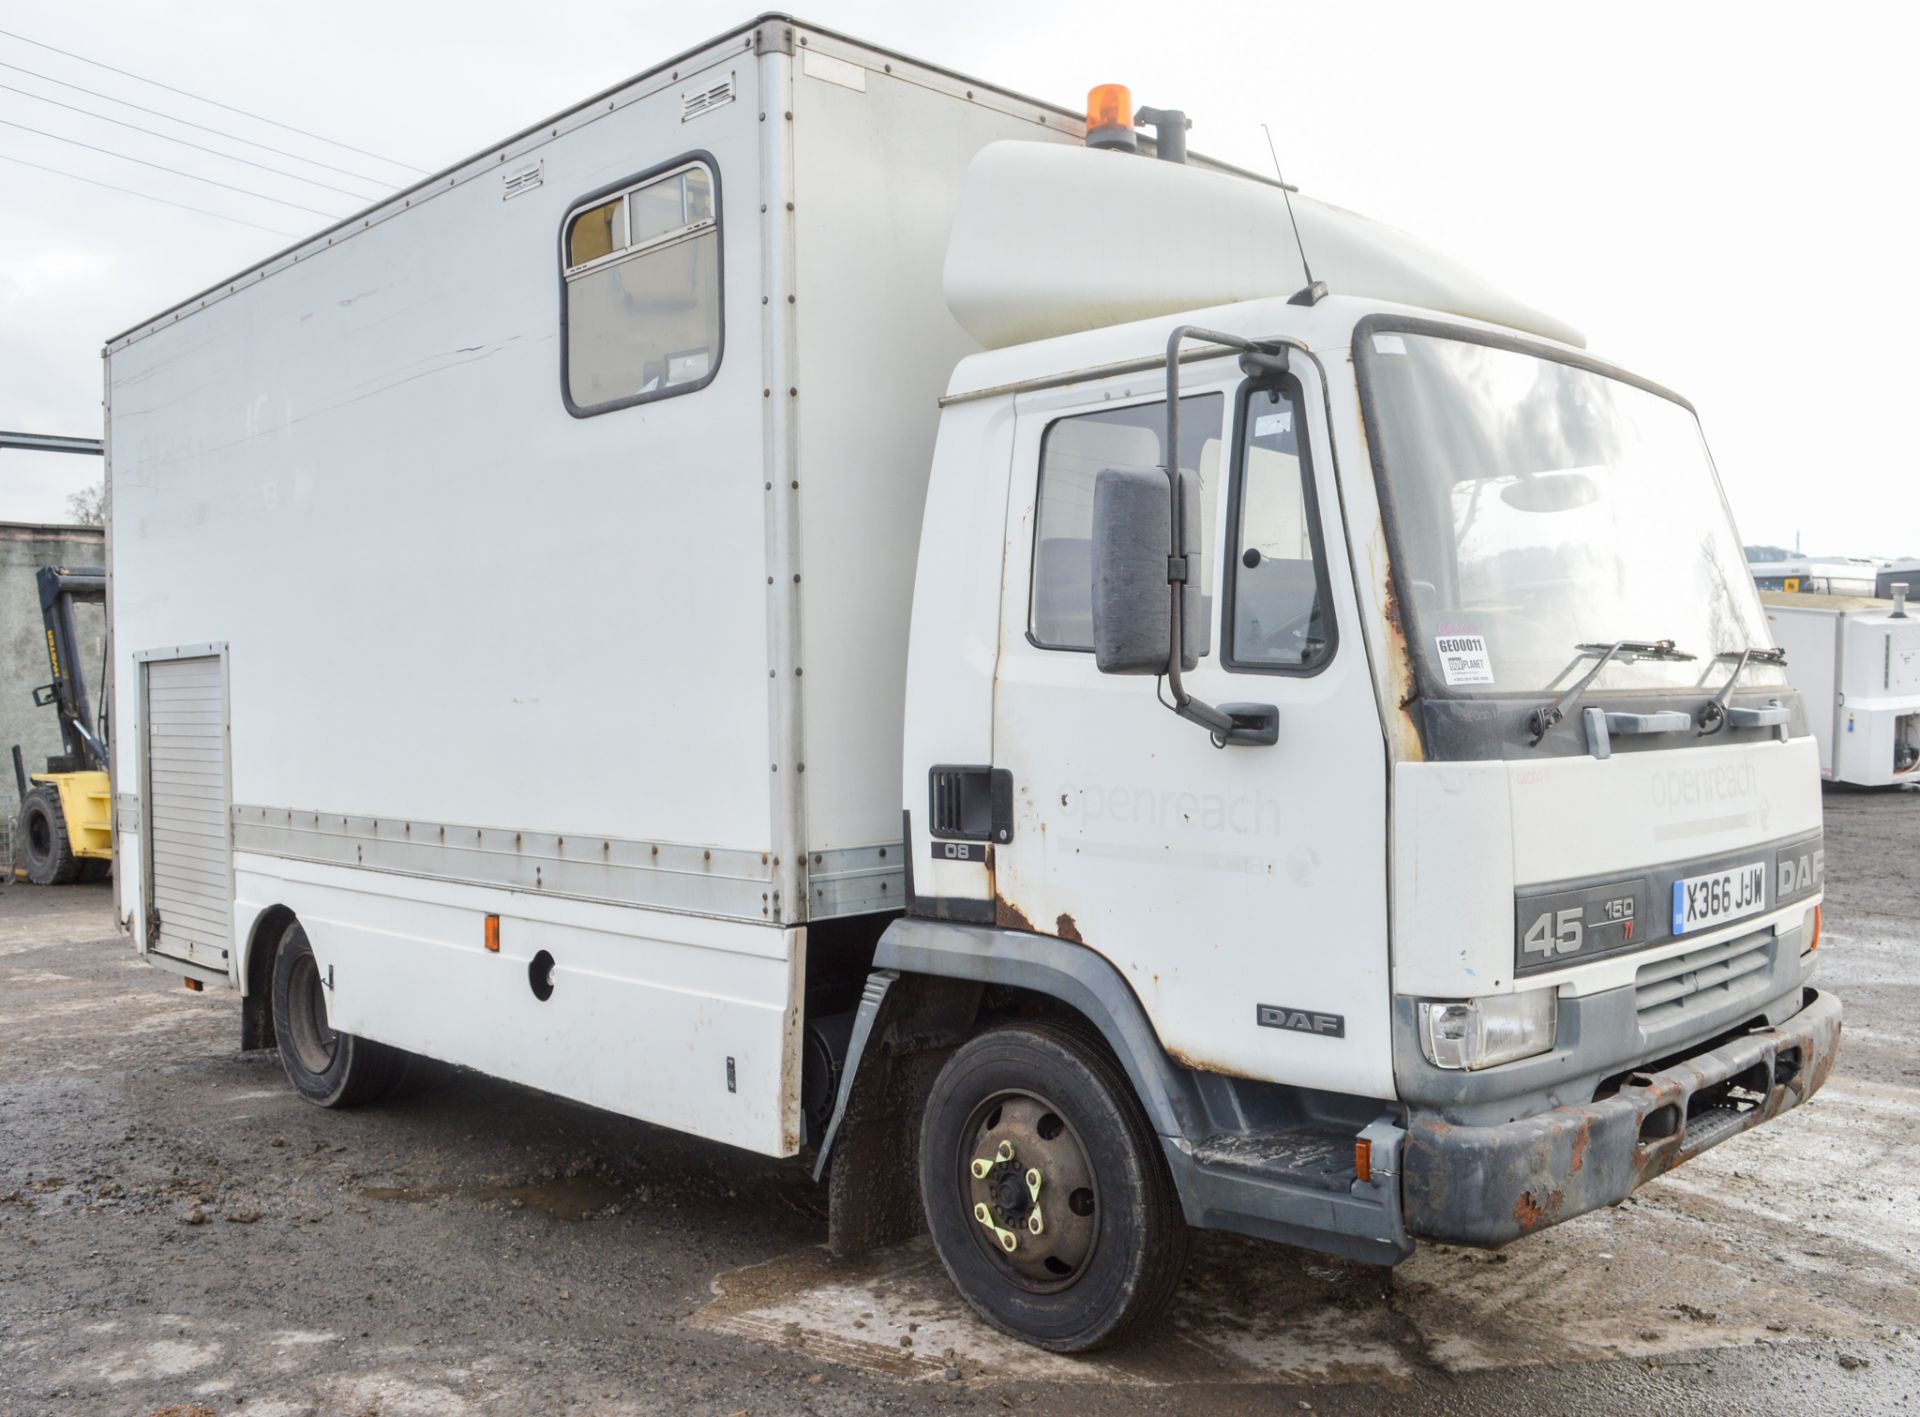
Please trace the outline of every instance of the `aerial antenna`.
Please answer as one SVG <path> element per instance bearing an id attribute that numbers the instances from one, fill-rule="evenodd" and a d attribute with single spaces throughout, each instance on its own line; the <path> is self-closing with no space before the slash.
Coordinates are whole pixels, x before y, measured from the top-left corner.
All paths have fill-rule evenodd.
<path id="1" fill-rule="evenodd" d="M 1288 303 L 1313 305 L 1328 292 L 1325 285 L 1314 280 L 1290 199 L 1290 189 L 1284 180 L 1269 126 L 1262 121 L 1261 126 L 1267 142 L 1278 182 L 1281 188 L 1307 283 L 1306 287 L 1291 298 Z"/>

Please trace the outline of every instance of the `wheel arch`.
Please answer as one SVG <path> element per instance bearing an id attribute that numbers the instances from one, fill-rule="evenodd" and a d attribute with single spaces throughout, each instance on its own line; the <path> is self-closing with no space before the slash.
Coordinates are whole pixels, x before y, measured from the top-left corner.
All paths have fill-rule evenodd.
<path id="1" fill-rule="evenodd" d="M 849 1043 L 833 1112 L 816 1158 L 814 1175 L 829 1178 L 830 1249 L 845 1257 L 906 1238 L 921 1229 L 915 1177 L 916 1147 L 917 1127 L 900 1126 L 921 1108 L 933 1077 L 955 1049 L 1001 1010 L 1066 1020 L 1093 1036 L 1123 1071 L 1154 1132 L 1164 1139 L 1190 1137 L 1202 1130 L 1205 1112 L 1194 1075 L 1166 1054 L 1137 998 L 1114 966 L 1091 949 L 1059 939 L 981 925 L 904 918 L 893 921 L 879 942 Z"/>
<path id="2" fill-rule="evenodd" d="M 260 912 L 248 933 L 240 975 L 242 992 L 242 1051 L 277 1047 L 272 1008 L 272 980 L 279 944 L 288 926 L 297 922 L 297 917 L 289 907 L 277 903 Z"/>
<path id="3" fill-rule="evenodd" d="M 875 968 L 993 986 L 1042 1000 L 1090 1027 L 1123 1069 L 1155 1132 L 1162 1136 L 1188 1136 L 1204 1129 L 1205 1113 L 1191 1072 L 1166 1053 L 1141 1003 L 1117 968 L 1092 948 L 1055 937 L 1005 929 L 909 918 L 896 921 L 882 937 L 875 955 Z"/>

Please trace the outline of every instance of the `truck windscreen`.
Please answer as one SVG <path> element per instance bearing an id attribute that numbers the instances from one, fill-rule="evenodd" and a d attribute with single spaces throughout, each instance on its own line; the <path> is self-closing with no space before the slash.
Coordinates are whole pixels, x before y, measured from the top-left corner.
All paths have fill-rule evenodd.
<path id="1" fill-rule="evenodd" d="M 1724 679 L 1731 655 L 1772 641 L 1694 414 L 1672 398 L 1608 374 L 1523 351 L 1425 332 L 1364 332 L 1359 363 L 1407 633 L 1424 692 L 1526 694 L 1560 689 L 1594 663 L 1578 646 L 1668 640 L 1686 658 L 1621 655 L 1606 664 L 1593 689 L 1685 689 Z M 1754 664 L 1742 679 L 1751 686 L 1786 683 L 1779 666 Z"/>

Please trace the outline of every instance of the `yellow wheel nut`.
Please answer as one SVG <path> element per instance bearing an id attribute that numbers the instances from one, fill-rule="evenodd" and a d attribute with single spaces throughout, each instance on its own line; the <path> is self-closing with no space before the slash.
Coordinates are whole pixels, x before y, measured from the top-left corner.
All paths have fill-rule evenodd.
<path id="1" fill-rule="evenodd" d="M 1018 1244 L 1018 1238 L 1014 1231 L 1003 1228 L 995 1222 L 989 1209 L 984 1203 L 976 1203 L 973 1213 L 976 1220 L 994 1233 L 997 1242 L 1004 1251 L 1010 1254 L 1016 1251 Z"/>

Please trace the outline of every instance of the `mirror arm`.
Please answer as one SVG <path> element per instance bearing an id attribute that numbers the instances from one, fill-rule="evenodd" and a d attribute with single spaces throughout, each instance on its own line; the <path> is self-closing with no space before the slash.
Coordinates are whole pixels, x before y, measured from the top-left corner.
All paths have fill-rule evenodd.
<path id="1" fill-rule="evenodd" d="M 1184 552 L 1187 542 L 1180 478 L 1180 348 L 1190 339 L 1240 351 L 1242 368 L 1251 375 L 1256 371 L 1274 376 L 1287 369 L 1287 349 L 1284 344 L 1259 345 L 1238 336 L 1191 325 L 1176 326 L 1168 338 L 1166 358 L 1166 462 L 1161 466 L 1169 482 L 1171 542 L 1167 559 L 1170 594 L 1169 656 L 1166 677 L 1175 714 L 1207 729 L 1221 743 L 1236 741 L 1241 726 L 1234 717 L 1186 692 L 1182 678 L 1184 614 L 1190 559 Z M 1273 741 L 1263 736 L 1244 741 Z"/>

